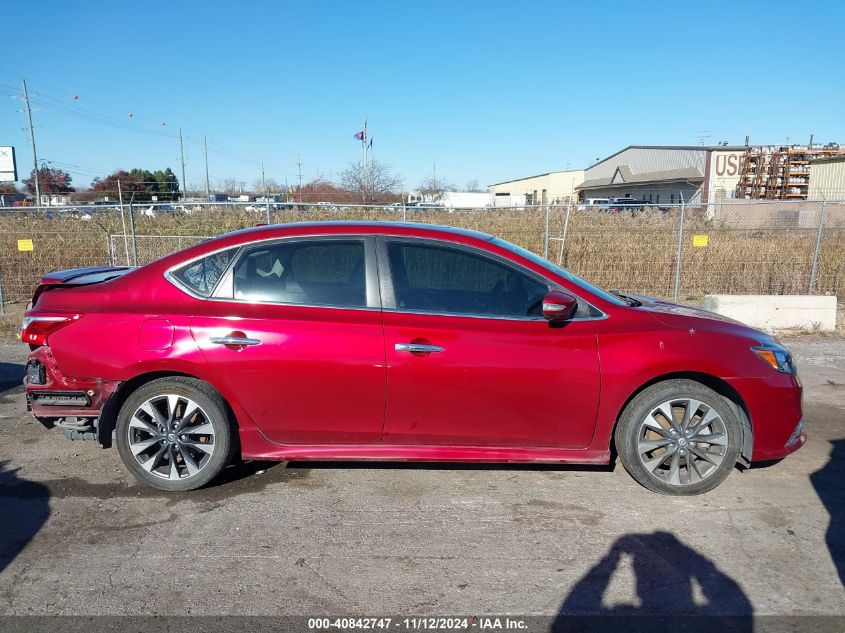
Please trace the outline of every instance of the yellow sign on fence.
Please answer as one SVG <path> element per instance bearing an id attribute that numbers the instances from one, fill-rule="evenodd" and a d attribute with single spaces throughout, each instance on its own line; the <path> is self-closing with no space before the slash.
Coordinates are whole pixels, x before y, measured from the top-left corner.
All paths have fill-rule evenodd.
<path id="1" fill-rule="evenodd" d="M 21 240 L 17 240 L 17 247 L 19 252 L 29 252 L 33 251 L 34 247 L 32 239 L 23 239 Z"/>
<path id="2" fill-rule="evenodd" d="M 708 247 L 709 238 L 707 234 L 695 234 L 693 236 L 692 243 L 693 247 Z"/>

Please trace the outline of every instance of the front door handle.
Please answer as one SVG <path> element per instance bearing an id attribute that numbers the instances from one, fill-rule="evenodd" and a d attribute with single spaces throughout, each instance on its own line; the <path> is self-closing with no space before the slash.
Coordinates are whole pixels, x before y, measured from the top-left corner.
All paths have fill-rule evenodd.
<path id="1" fill-rule="evenodd" d="M 258 345 L 262 342 L 258 339 L 238 336 L 227 336 L 223 337 L 210 337 L 210 343 L 230 346 L 251 346 Z"/>
<path id="2" fill-rule="evenodd" d="M 446 349 L 440 346 L 428 344 L 416 343 L 395 343 L 395 350 L 398 351 L 414 353 L 431 353 L 442 352 Z"/>

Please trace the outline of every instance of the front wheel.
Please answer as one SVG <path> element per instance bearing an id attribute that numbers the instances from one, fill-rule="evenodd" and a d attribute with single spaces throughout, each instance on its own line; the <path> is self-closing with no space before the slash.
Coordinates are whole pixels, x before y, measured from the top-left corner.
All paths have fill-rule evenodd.
<path id="1" fill-rule="evenodd" d="M 741 424 L 730 403 L 721 395 L 700 383 L 689 380 L 669 380 L 650 386 L 637 395 L 628 405 L 621 416 L 615 432 L 615 444 L 624 467 L 640 484 L 653 491 L 666 494 L 689 495 L 704 493 L 718 486 L 731 472 L 738 460 L 741 442 Z"/>
<path id="2" fill-rule="evenodd" d="M 121 408 L 116 425 L 116 444 L 120 455 L 128 470 L 141 482 L 155 488 L 167 491 L 190 491 L 204 486 L 220 473 L 231 460 L 233 445 L 233 426 L 230 422 L 225 403 L 220 395 L 205 382 L 186 377 L 172 377 L 154 380 L 142 386 L 129 396 Z"/>

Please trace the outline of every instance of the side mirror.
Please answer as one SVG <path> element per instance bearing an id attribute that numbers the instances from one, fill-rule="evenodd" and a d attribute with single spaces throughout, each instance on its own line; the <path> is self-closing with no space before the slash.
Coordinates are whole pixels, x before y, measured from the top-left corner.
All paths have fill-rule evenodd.
<path id="1" fill-rule="evenodd" d="M 542 303 L 542 312 L 543 316 L 547 321 L 554 322 L 570 320 L 578 308 L 577 300 L 574 296 L 562 291 L 550 291 L 544 297 Z"/>

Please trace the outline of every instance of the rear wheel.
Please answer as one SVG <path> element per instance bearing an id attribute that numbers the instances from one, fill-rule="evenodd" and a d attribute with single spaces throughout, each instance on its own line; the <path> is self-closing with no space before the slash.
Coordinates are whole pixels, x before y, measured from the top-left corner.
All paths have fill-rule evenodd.
<path id="1" fill-rule="evenodd" d="M 631 401 L 620 418 L 615 435 L 616 447 L 624 467 L 640 484 L 656 492 L 679 495 L 693 495 L 709 491 L 719 485 L 731 472 L 738 460 L 741 442 L 741 426 L 732 406 L 723 396 L 698 382 L 687 380 L 669 380 L 648 387 Z"/>
<path id="2" fill-rule="evenodd" d="M 142 482 L 155 488 L 168 491 L 183 491 L 194 490 L 207 484 L 232 460 L 233 430 L 223 398 L 205 382 L 185 377 L 171 377 L 154 380 L 142 386 L 127 398 L 119 413 L 116 428 L 116 443 L 120 456 L 131 473 Z"/>

